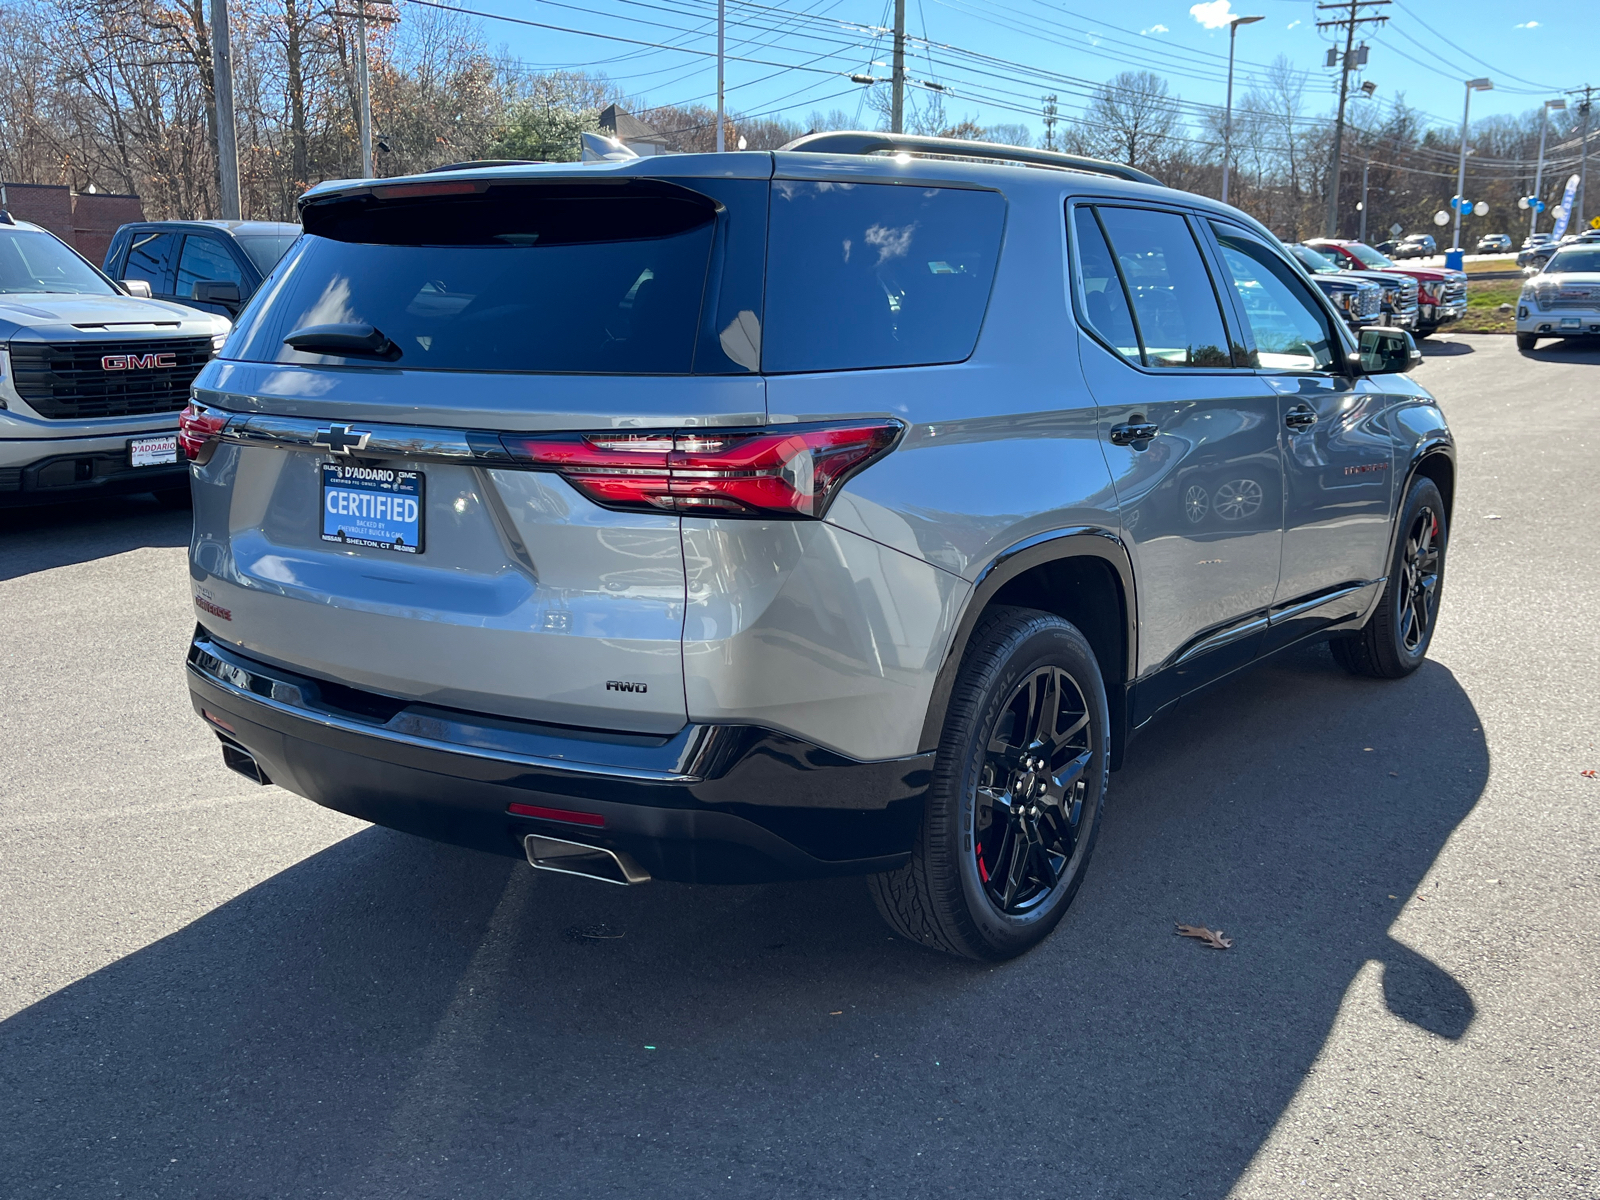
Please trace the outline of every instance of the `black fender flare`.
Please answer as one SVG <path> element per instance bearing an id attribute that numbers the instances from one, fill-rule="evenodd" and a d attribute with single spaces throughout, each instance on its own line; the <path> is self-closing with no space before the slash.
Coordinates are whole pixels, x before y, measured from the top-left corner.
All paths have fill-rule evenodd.
<path id="1" fill-rule="evenodd" d="M 1113 765 L 1119 765 L 1126 728 L 1126 699 L 1128 687 L 1137 672 L 1137 600 L 1132 562 L 1122 538 L 1116 531 L 1102 526 L 1080 526 L 1042 533 L 1018 542 L 996 554 L 977 576 L 937 676 L 919 742 L 924 751 L 938 749 L 951 693 L 977 621 L 995 595 L 1008 583 L 1031 570 L 1051 562 L 1091 556 L 1107 562 L 1118 576 L 1123 595 L 1125 661 L 1119 664 L 1122 677 L 1107 679 L 1107 692 L 1113 724 Z"/>

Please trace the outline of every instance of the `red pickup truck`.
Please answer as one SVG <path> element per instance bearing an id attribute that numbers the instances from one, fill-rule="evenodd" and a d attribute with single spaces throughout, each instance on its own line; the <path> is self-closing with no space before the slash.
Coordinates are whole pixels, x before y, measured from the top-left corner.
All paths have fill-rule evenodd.
<path id="1" fill-rule="evenodd" d="M 1442 326 L 1458 320 L 1466 313 L 1466 272 L 1442 268 L 1429 268 L 1398 265 L 1371 247 L 1358 241 L 1331 239 L 1313 239 L 1305 243 L 1348 269 L 1361 270 L 1379 270 L 1408 276 L 1417 280 L 1419 285 L 1419 312 L 1415 337 L 1426 337 Z"/>

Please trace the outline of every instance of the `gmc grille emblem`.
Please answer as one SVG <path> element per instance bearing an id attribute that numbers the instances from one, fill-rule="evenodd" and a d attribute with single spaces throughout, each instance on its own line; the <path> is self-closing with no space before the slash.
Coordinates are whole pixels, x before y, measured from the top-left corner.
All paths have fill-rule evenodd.
<path id="1" fill-rule="evenodd" d="M 636 693 L 647 693 L 647 684 L 643 682 L 619 681 L 606 681 L 606 690 Z"/>
<path id="2" fill-rule="evenodd" d="M 107 371 L 160 369 L 171 369 L 177 366 L 176 353 L 153 353 L 144 355 L 121 354 L 104 356 L 101 360 L 102 368 Z"/>

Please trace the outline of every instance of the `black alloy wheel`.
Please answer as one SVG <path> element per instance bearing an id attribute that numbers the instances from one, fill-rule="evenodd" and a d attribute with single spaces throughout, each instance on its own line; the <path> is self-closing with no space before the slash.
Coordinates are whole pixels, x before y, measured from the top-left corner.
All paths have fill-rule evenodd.
<path id="1" fill-rule="evenodd" d="M 1057 616 L 1033 609 L 996 607 L 986 612 L 973 633 L 952 691 L 921 828 L 906 866 L 871 877 L 870 888 L 881 914 L 894 930 L 914 942 L 966 957 L 993 960 L 1015 957 L 1040 942 L 1060 921 L 1082 881 L 1097 837 L 1108 777 L 1109 713 L 1100 665 L 1082 632 Z"/>
<path id="2" fill-rule="evenodd" d="M 1425 658 L 1436 626 L 1442 593 L 1448 532 L 1443 499 L 1434 481 L 1420 476 L 1412 481 L 1402 512 L 1388 580 L 1378 605 L 1362 629 L 1352 636 L 1337 637 L 1330 643 L 1335 659 L 1351 673 L 1377 678 L 1398 678 L 1413 672 Z"/>
<path id="3" fill-rule="evenodd" d="M 975 865 L 989 899 L 1000 912 L 1015 916 L 1047 900 L 1077 848 L 1087 784 L 1085 774 L 1093 756 L 1089 734 L 1090 713 L 1076 682 L 1062 668 L 1052 665 L 1042 667 L 1015 687 L 990 733 L 976 793 L 971 836 Z"/>

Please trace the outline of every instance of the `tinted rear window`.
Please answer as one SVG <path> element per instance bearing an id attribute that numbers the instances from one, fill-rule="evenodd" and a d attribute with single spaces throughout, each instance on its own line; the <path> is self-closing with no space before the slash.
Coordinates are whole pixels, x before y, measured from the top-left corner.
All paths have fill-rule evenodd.
<path id="1" fill-rule="evenodd" d="M 920 186 L 782 181 L 773 182 L 767 266 L 766 319 L 762 369 L 771 373 L 919 365 L 961 361 L 972 354 L 987 304 L 1002 237 L 1006 201 L 996 192 Z"/>
<path id="2" fill-rule="evenodd" d="M 245 314 L 225 354 L 251 361 L 370 363 L 292 350 L 282 340 L 296 329 L 325 324 L 373 325 L 400 349 L 399 368 L 570 373 L 688 373 L 692 368 L 715 225 L 715 205 L 682 189 L 504 185 L 465 195 L 355 199 L 307 206 L 305 235 Z"/>
<path id="3" fill-rule="evenodd" d="M 270 274 L 275 265 L 298 237 L 298 233 L 242 233 L 236 235 L 236 240 L 264 277 Z"/>

